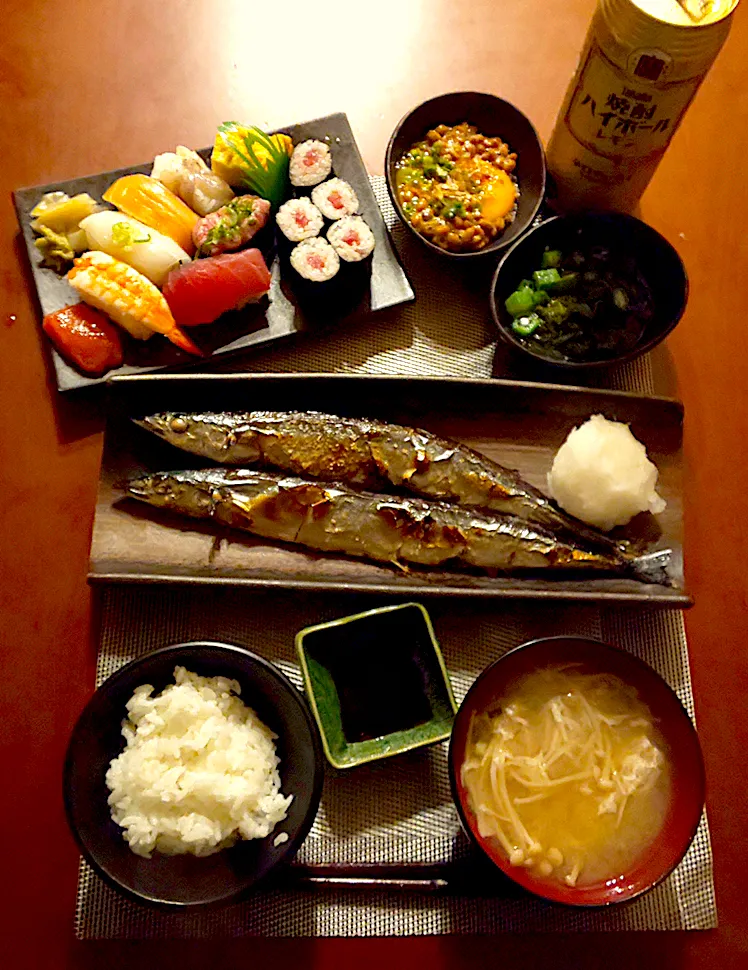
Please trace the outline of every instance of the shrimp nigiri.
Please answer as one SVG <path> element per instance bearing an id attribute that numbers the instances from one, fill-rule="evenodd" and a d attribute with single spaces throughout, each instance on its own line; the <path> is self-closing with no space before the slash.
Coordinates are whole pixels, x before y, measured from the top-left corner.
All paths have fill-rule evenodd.
<path id="1" fill-rule="evenodd" d="M 75 260 L 73 267 L 67 274 L 67 279 L 85 302 L 101 310 L 138 340 L 147 340 L 155 333 L 161 333 L 177 346 L 191 354 L 202 356 L 202 352 L 176 324 L 166 301 L 158 289 L 144 276 L 126 264 L 102 252 L 87 252 Z"/>

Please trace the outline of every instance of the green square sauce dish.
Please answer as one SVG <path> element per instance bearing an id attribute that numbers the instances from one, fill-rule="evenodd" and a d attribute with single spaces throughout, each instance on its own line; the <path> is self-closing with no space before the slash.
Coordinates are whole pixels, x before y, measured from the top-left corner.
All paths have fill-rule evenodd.
<path id="1" fill-rule="evenodd" d="M 442 654 L 426 609 L 419 603 L 406 603 L 370 610 L 306 628 L 296 633 L 296 647 L 311 708 L 319 728 L 326 757 L 335 768 L 346 769 L 449 739 L 457 708 Z"/>

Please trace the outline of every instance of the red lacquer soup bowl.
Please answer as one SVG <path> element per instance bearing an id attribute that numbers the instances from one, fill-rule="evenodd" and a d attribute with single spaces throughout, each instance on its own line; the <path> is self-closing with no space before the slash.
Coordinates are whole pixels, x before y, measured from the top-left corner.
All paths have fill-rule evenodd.
<path id="1" fill-rule="evenodd" d="M 508 652 L 483 671 L 467 694 L 456 716 L 450 742 L 449 766 L 453 797 L 464 828 L 472 840 L 507 877 L 531 893 L 554 902 L 576 906 L 603 906 L 628 901 L 651 889 L 667 877 L 682 859 L 695 836 L 704 806 L 705 782 L 702 754 L 694 726 L 674 691 L 650 666 L 624 650 L 595 640 L 575 637 L 553 637 L 526 643 Z M 582 672 L 611 674 L 635 688 L 654 719 L 670 765 L 670 796 L 663 825 L 654 841 L 626 872 L 602 882 L 571 887 L 561 882 L 545 879 L 526 868 L 511 865 L 497 840 L 480 836 L 467 791 L 460 778 L 472 715 L 492 707 L 510 692 L 518 681 L 534 671 L 570 664 Z"/>

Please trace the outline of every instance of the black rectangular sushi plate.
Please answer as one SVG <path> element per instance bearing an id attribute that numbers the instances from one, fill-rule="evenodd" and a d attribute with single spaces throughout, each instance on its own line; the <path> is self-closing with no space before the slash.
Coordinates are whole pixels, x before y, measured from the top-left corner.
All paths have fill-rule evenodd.
<path id="1" fill-rule="evenodd" d="M 210 366 L 211 359 L 223 358 L 303 333 L 309 334 L 341 323 L 364 326 L 371 313 L 414 300 L 413 290 L 392 245 L 346 114 L 338 113 L 280 129 L 298 143 L 311 138 L 329 141 L 333 160 L 333 174 L 351 183 L 358 197 L 361 213 L 374 233 L 376 244 L 370 267 L 345 275 L 351 267 L 343 266 L 335 287 L 326 289 L 323 300 L 310 300 L 308 292 L 300 288 L 276 250 L 272 231 L 263 229 L 264 245 L 257 239 L 271 269 L 272 281 L 268 297 L 256 304 L 225 315 L 212 325 L 190 329 L 190 337 L 209 355 L 201 359 L 185 353 L 159 335 L 143 343 L 123 334 L 124 364 L 99 378 L 85 376 L 67 362 L 46 339 L 52 357 L 59 391 L 66 391 L 100 383 L 113 376 Z M 41 265 L 41 256 L 34 244 L 35 236 L 30 227 L 30 212 L 46 192 L 63 191 L 71 195 L 86 192 L 99 201 L 108 187 L 122 175 L 150 172 L 150 163 L 15 191 L 13 197 L 42 316 L 80 300 L 63 275 Z M 208 160 L 211 151 L 200 152 Z"/>

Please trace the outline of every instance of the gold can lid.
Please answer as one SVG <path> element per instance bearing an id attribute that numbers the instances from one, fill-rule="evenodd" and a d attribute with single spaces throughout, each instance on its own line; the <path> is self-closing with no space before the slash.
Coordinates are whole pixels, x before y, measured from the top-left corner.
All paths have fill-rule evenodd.
<path id="1" fill-rule="evenodd" d="M 649 16 L 663 23 L 680 27 L 704 27 L 720 22 L 730 15 L 738 5 L 739 0 L 632 0 L 636 7 Z"/>

